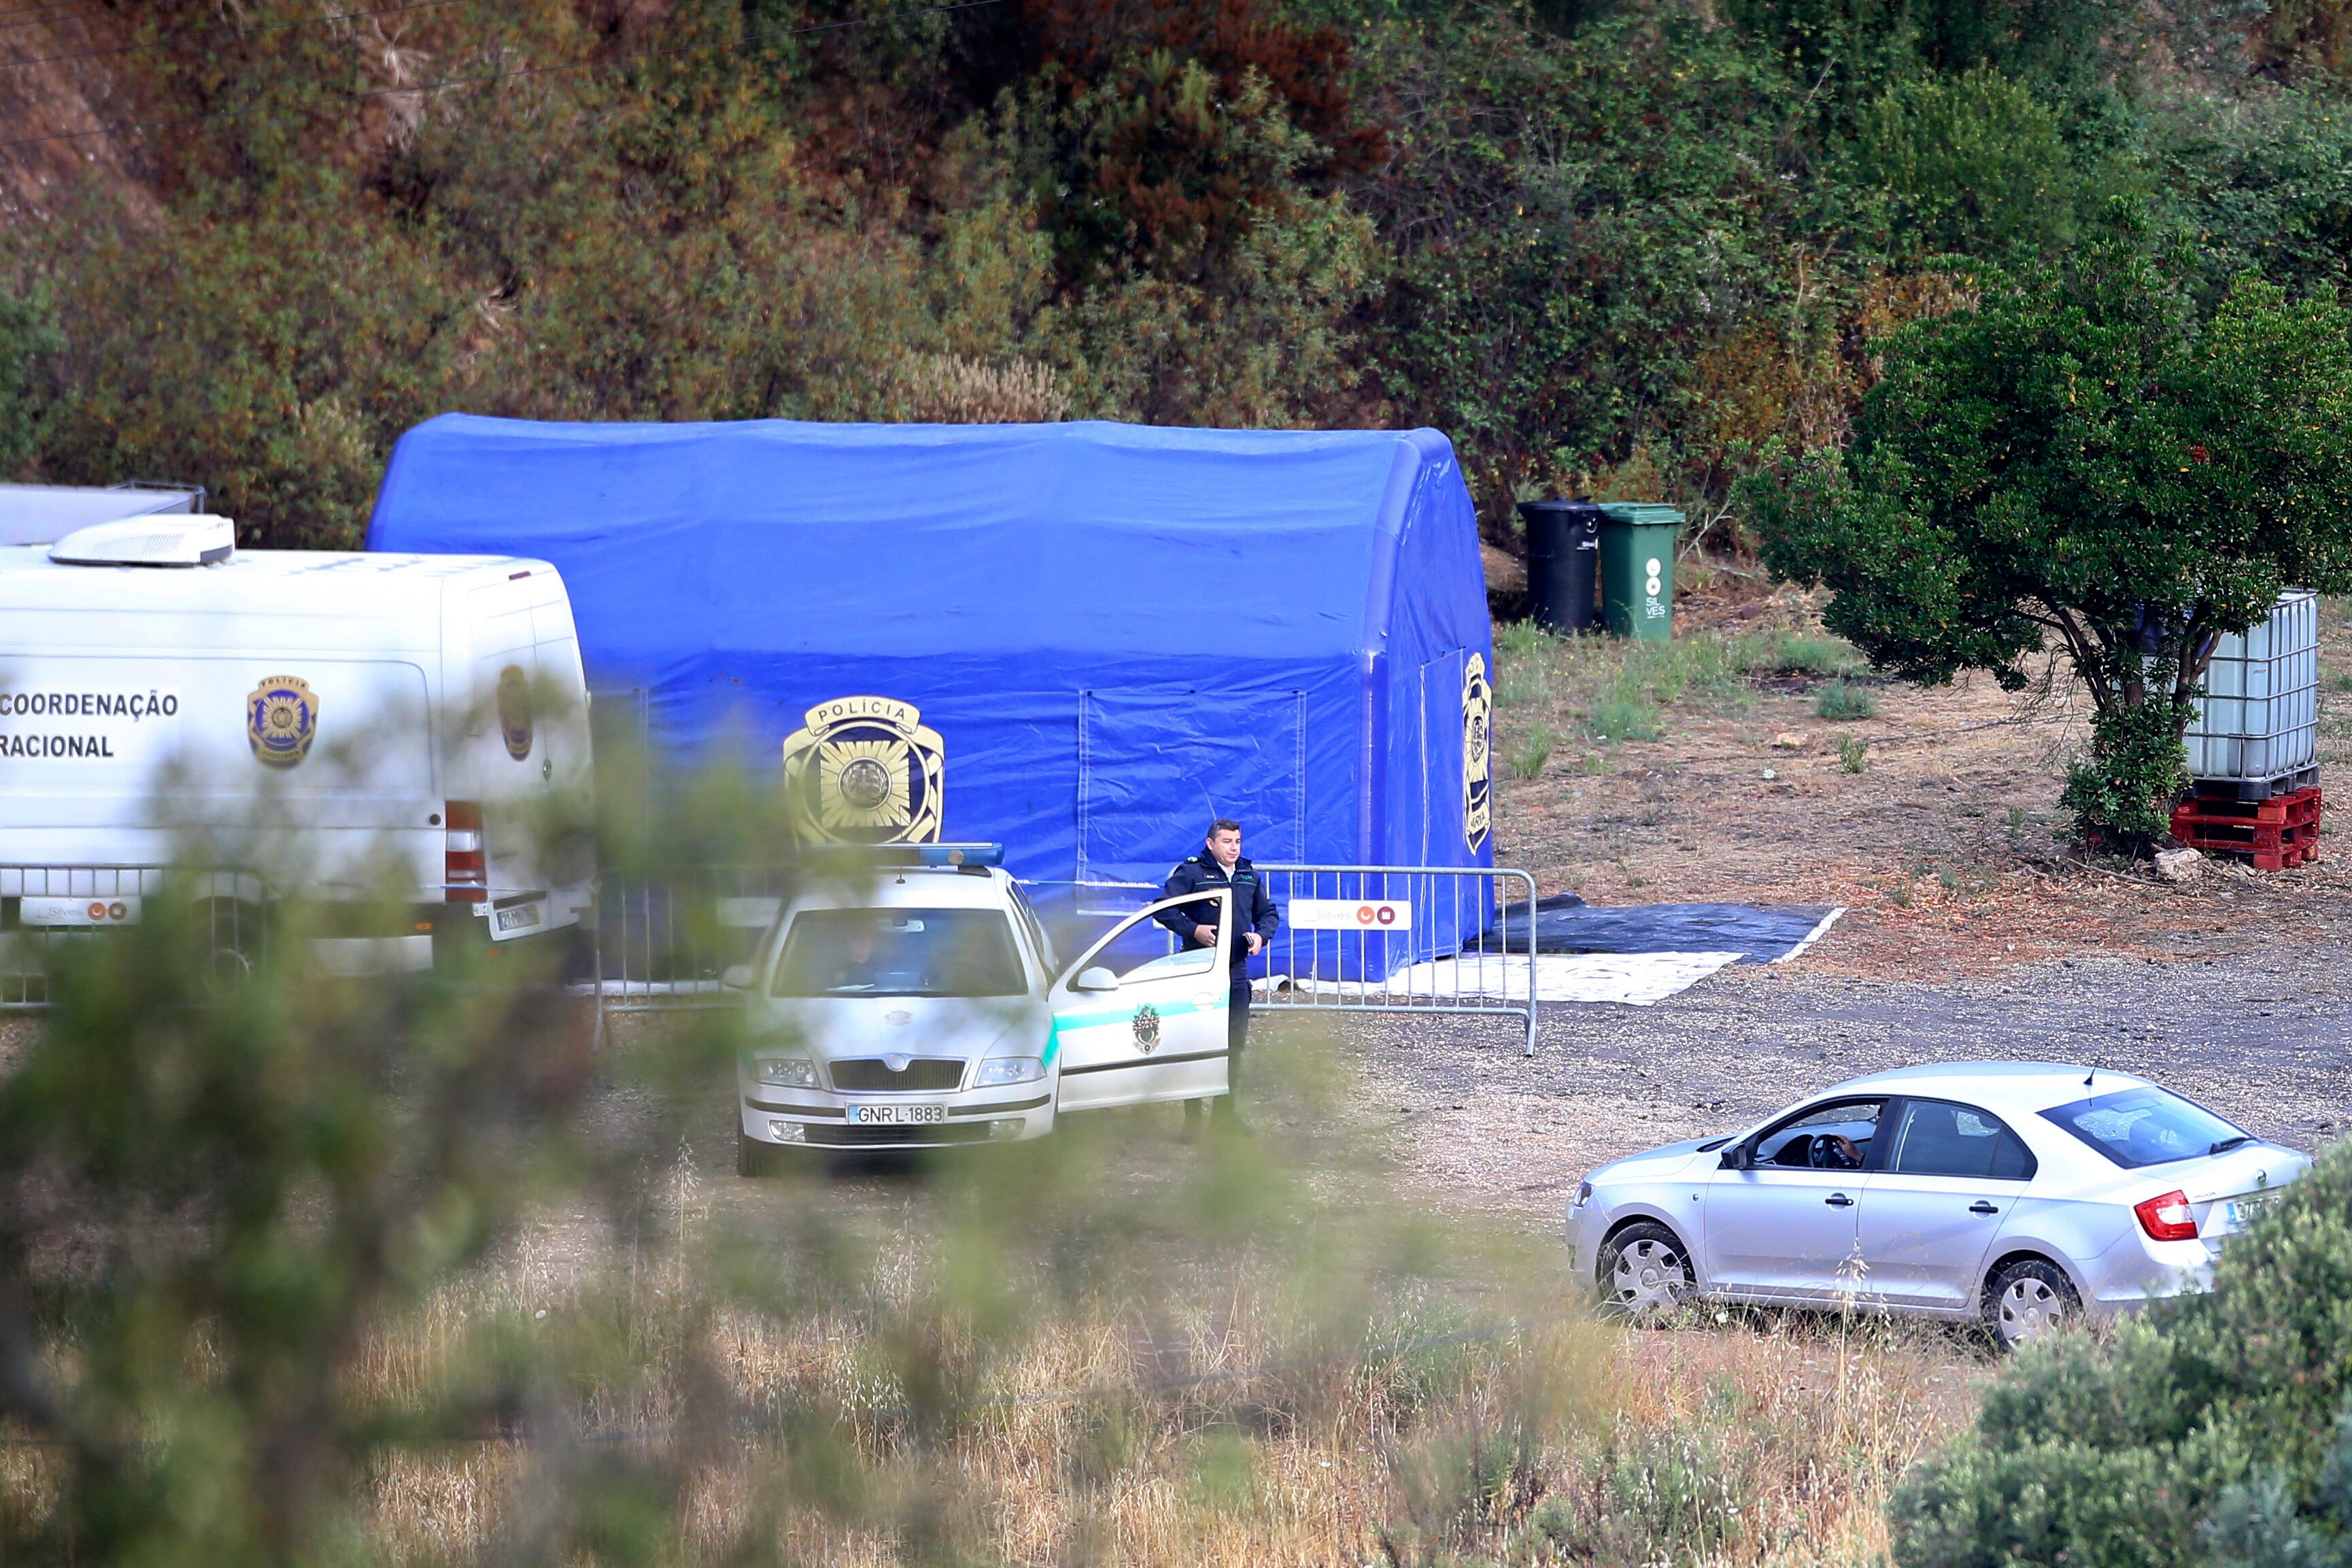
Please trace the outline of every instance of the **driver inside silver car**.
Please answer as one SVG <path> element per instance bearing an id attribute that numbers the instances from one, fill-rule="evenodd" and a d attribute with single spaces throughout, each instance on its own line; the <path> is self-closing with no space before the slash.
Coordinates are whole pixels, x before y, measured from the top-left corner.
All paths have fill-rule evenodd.
<path id="1" fill-rule="evenodd" d="M 1866 1165 L 1884 1100 L 1841 1101 L 1818 1108 L 1770 1131 L 1758 1141 L 1755 1164 L 1759 1167 L 1770 1166 L 1834 1170 L 1860 1170 Z"/>

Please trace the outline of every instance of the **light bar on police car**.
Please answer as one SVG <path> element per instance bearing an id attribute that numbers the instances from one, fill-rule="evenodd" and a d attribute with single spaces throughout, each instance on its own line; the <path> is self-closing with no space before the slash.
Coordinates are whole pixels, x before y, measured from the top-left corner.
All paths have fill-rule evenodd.
<path id="1" fill-rule="evenodd" d="M 845 845 L 838 844 L 805 846 L 803 853 L 811 859 L 845 859 L 881 868 L 902 867 L 946 868 L 1003 866 L 1004 858 L 1003 845 L 986 843 L 927 843 L 919 844 Z"/>

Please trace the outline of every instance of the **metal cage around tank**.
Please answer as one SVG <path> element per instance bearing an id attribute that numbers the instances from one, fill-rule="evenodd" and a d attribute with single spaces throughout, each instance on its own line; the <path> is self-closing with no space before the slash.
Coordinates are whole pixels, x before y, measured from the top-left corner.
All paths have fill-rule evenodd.
<path id="1" fill-rule="evenodd" d="M 2305 786 L 2316 781 L 2318 605 L 2313 593 L 2293 590 L 2281 595 L 2270 617 L 2244 633 L 2220 637 L 2207 668 L 2195 710 L 2184 736 L 2189 776 L 2204 784 L 2236 784 L 2239 795 L 2256 799 Z"/>

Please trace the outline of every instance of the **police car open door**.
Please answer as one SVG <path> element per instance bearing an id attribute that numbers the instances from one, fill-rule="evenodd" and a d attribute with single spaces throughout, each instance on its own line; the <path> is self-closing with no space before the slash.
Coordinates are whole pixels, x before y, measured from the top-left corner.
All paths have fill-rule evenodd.
<path id="1" fill-rule="evenodd" d="M 1221 889 L 1156 901 L 1097 940 L 1055 982 L 1049 998 L 1053 1012 L 1052 1050 L 1059 1063 L 1059 1110 L 1213 1097 L 1228 1091 L 1229 957 L 1233 941 L 1230 890 Z M 1215 946 L 1185 950 L 1129 965 L 1116 974 L 1106 960 L 1119 952 L 1124 938 L 1130 952 L 1139 929 L 1165 910 L 1212 900 L 1217 904 Z M 1141 935 L 1157 935 L 1160 928 L 1149 926 Z"/>

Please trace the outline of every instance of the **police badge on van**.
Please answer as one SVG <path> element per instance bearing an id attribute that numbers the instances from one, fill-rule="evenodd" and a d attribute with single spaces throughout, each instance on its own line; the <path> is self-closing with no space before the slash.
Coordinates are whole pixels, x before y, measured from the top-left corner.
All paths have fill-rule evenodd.
<path id="1" fill-rule="evenodd" d="M 534 719 L 530 681 L 520 666 L 509 665 L 500 672 L 496 691 L 496 705 L 503 743 L 511 759 L 521 761 L 529 757 L 534 742 Z"/>
<path id="2" fill-rule="evenodd" d="M 1493 695 L 1484 655 L 1471 652 L 1465 662 L 1462 698 L 1463 825 L 1466 847 L 1475 852 L 1486 842 L 1491 829 L 1491 736 Z"/>
<path id="3" fill-rule="evenodd" d="M 265 678 L 247 699 L 248 741 L 256 759 L 269 768 L 289 769 L 300 763 L 307 755 L 316 736 L 320 711 L 320 700 L 303 679 L 291 676 L 272 676 Z"/>

